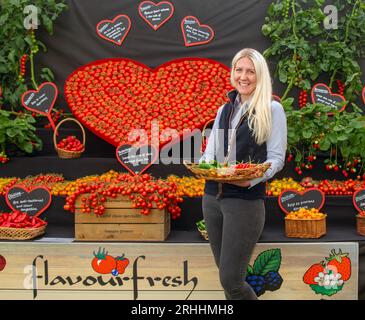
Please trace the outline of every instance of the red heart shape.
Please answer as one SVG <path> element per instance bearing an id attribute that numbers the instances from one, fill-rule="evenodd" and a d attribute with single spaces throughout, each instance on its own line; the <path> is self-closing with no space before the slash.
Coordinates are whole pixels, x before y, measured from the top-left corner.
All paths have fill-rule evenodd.
<path id="1" fill-rule="evenodd" d="M 138 6 L 138 11 L 140 15 L 155 31 L 158 29 L 171 18 L 174 12 L 174 6 L 170 2 L 164 1 L 160 2 L 156 4 L 150 1 L 144 1 Z"/>
<path id="2" fill-rule="evenodd" d="M 151 145 L 145 145 L 133 146 L 126 144 L 118 146 L 116 150 L 116 155 L 117 159 L 128 171 L 134 175 L 141 174 L 145 171 L 157 160 L 158 156 L 158 150 L 155 146 Z M 142 158 L 141 155 L 141 151 L 138 155 L 138 150 L 142 150 Z"/>
<path id="3" fill-rule="evenodd" d="M 209 43 L 213 39 L 214 35 L 214 31 L 210 26 L 201 24 L 197 18 L 193 16 L 186 16 L 181 22 L 181 27 L 184 39 L 185 46 L 189 47 L 190 46 L 194 46 Z"/>
<path id="4" fill-rule="evenodd" d="M 325 195 L 320 189 L 316 188 L 310 188 L 302 192 L 295 190 L 290 189 L 282 191 L 278 198 L 278 203 L 281 209 L 287 214 L 292 211 L 295 211 L 301 207 L 306 208 L 316 208 L 319 210 L 323 207 L 325 200 Z"/>
<path id="5" fill-rule="evenodd" d="M 45 82 L 40 85 L 37 90 L 29 90 L 25 92 L 22 96 L 22 105 L 27 109 L 31 111 L 39 113 L 45 115 L 50 115 L 53 107 L 57 98 L 58 90 L 57 86 L 53 83 L 49 82 Z"/>
<path id="6" fill-rule="evenodd" d="M 6 202 L 10 208 L 14 211 L 19 211 L 27 213 L 32 216 L 37 217 L 47 209 L 50 205 L 52 200 L 52 196 L 49 190 L 44 187 L 40 187 L 26 188 L 20 185 L 15 185 L 8 189 L 6 193 L 5 198 Z"/>
<path id="7" fill-rule="evenodd" d="M 122 44 L 129 31 L 131 27 L 131 22 L 130 18 L 126 15 L 121 14 L 117 16 L 112 20 L 103 20 L 98 23 L 96 27 L 97 34 L 102 38 L 118 45 Z"/>
<path id="8" fill-rule="evenodd" d="M 365 189 L 358 189 L 353 195 L 353 202 L 354 206 L 359 212 L 364 211 L 365 211 Z"/>
<path id="9" fill-rule="evenodd" d="M 315 103 L 322 103 L 326 105 L 328 105 L 336 109 L 336 111 L 339 107 L 335 105 L 335 102 L 342 102 L 346 101 L 345 97 L 339 94 L 333 94 L 331 90 L 326 84 L 322 83 L 316 83 L 312 88 L 311 94 L 312 102 Z M 346 105 L 345 105 L 338 111 L 343 111 L 346 107 Z"/>
<path id="10" fill-rule="evenodd" d="M 116 147 L 122 144 L 133 144 L 137 141 L 127 139 L 133 129 L 147 129 L 150 136 L 150 127 L 154 120 L 158 120 L 160 134 L 159 147 L 171 141 L 171 137 L 164 136 L 164 130 L 170 128 L 176 129 L 181 138 L 184 133 L 184 129 L 201 129 L 208 120 L 214 118 L 219 107 L 227 101 L 226 92 L 232 89 L 229 79 L 230 77 L 229 68 L 218 62 L 208 59 L 192 58 L 173 60 L 154 69 L 148 67 L 138 62 L 124 58 L 100 60 L 82 67 L 73 72 L 66 80 L 64 91 L 67 102 L 75 117 L 94 133 Z"/>

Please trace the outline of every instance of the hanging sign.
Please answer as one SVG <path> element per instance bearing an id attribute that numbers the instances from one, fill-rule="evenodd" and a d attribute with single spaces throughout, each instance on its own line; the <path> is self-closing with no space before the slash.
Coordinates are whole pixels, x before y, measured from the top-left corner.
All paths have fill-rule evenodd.
<path id="1" fill-rule="evenodd" d="M 50 206 L 52 198 L 50 191 L 44 187 L 40 187 L 26 188 L 20 185 L 16 185 L 9 189 L 6 194 L 5 197 L 6 202 L 10 208 L 14 211 L 18 211 L 26 213 L 31 216 L 37 217 L 42 213 Z"/>
<path id="2" fill-rule="evenodd" d="M 323 192 L 319 189 L 315 188 L 310 188 L 303 192 L 299 192 L 295 190 L 286 190 L 281 193 L 278 198 L 278 202 L 281 209 L 287 214 L 290 212 L 299 210 L 301 208 L 309 209 L 314 208 L 320 210 L 323 206 L 325 200 L 325 196 Z"/>
<path id="3" fill-rule="evenodd" d="M 49 120 L 53 129 L 55 129 L 55 126 L 51 116 L 51 112 L 57 98 L 58 92 L 57 86 L 51 82 L 45 82 L 39 86 L 38 90 L 30 90 L 25 92 L 22 96 L 22 105 L 27 109 L 33 112 L 39 113 L 46 116 Z"/>
<path id="4" fill-rule="evenodd" d="M 321 83 L 318 83 L 313 86 L 311 93 L 312 101 L 314 103 L 320 103 L 329 106 L 333 109 L 340 111 L 342 111 L 346 108 L 346 104 L 342 106 L 338 104 L 341 104 L 347 100 L 341 95 L 332 93 L 330 88 L 325 84 Z"/>
<path id="5" fill-rule="evenodd" d="M 96 27 L 97 34 L 102 38 L 108 41 L 116 44 L 120 46 L 123 42 L 129 31 L 131 27 L 131 19 L 126 15 L 122 14 L 117 16 L 112 20 L 103 20 L 98 23 Z"/>
<path id="6" fill-rule="evenodd" d="M 150 1 L 144 1 L 138 6 L 138 11 L 140 15 L 155 31 L 159 28 L 165 23 L 173 16 L 174 10 L 174 6 L 170 2 L 164 1 L 160 2 L 156 4 Z"/>
<path id="7" fill-rule="evenodd" d="M 116 156 L 118 161 L 130 172 L 135 175 L 137 174 L 141 174 L 145 171 L 157 160 L 158 154 L 158 150 L 154 145 L 133 146 L 128 144 L 124 144 L 119 146 L 116 150 Z"/>
<path id="8" fill-rule="evenodd" d="M 183 19 L 181 23 L 181 27 L 184 39 L 185 45 L 186 47 L 200 45 L 208 43 L 213 39 L 214 35 L 214 31 L 210 26 L 201 24 L 197 18 L 193 16 L 188 16 Z"/>

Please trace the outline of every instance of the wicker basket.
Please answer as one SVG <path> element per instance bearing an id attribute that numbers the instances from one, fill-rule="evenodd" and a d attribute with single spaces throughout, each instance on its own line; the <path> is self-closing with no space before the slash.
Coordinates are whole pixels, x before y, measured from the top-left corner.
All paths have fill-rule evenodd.
<path id="1" fill-rule="evenodd" d="M 3 240 L 29 240 L 44 234 L 47 224 L 44 225 L 38 228 L 16 228 L 0 227 L 0 239 Z"/>
<path id="2" fill-rule="evenodd" d="M 357 224 L 356 222 L 357 228 L 357 233 L 360 235 L 365 236 L 365 216 L 358 215 L 356 216 Z"/>
<path id="3" fill-rule="evenodd" d="M 270 167 L 270 163 L 258 164 L 251 168 L 237 169 L 233 167 L 214 168 L 210 169 L 205 169 L 199 168 L 199 164 L 195 164 L 184 161 L 184 165 L 199 178 L 202 178 L 206 180 L 223 181 L 246 181 L 261 177 L 263 176 L 266 171 Z"/>
<path id="4" fill-rule="evenodd" d="M 287 237 L 300 238 L 319 238 L 326 234 L 326 216 L 321 219 L 313 219 L 309 220 L 299 219 L 289 219 L 285 218 L 285 232 Z"/>
<path id="5" fill-rule="evenodd" d="M 54 146 L 57 152 L 59 157 L 63 159 L 70 159 L 79 158 L 84 151 L 85 149 L 85 144 L 86 138 L 85 131 L 83 127 L 80 122 L 73 118 L 66 118 L 59 122 L 54 131 L 53 139 L 54 143 Z M 67 121 L 72 121 L 77 123 L 80 127 L 82 131 L 83 138 L 83 142 L 82 143 L 84 147 L 83 150 L 79 151 L 70 151 L 58 148 L 57 146 L 57 142 L 56 138 L 60 125 Z"/>
<path id="6" fill-rule="evenodd" d="M 203 240 L 209 240 L 207 230 L 203 230 L 199 229 L 198 230 L 203 238 L 205 239 Z"/>

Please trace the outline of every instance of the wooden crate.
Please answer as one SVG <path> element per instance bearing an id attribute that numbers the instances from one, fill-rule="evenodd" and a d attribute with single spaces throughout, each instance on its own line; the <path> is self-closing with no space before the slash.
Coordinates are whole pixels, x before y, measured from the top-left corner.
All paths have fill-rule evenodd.
<path id="1" fill-rule="evenodd" d="M 302 238 L 320 238 L 326 234 L 326 217 L 320 219 L 313 220 L 293 219 L 285 219 L 285 233 L 287 237 Z"/>
<path id="2" fill-rule="evenodd" d="M 117 198 L 109 199 L 105 202 L 105 213 L 101 216 L 96 216 L 93 212 L 89 213 L 82 213 L 81 208 L 81 200 L 77 199 L 75 206 L 75 239 L 79 241 L 164 241 L 170 233 L 170 214 L 165 210 L 160 210 L 154 207 L 149 215 L 144 215 L 140 213 L 141 209 L 132 209 L 132 204 L 127 197 L 119 196 Z"/>

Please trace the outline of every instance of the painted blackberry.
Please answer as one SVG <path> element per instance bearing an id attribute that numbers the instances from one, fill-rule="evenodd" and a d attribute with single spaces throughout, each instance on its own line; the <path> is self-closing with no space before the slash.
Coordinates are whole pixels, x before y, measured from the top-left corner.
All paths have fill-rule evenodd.
<path id="1" fill-rule="evenodd" d="M 258 296 L 262 295 L 265 291 L 265 278 L 262 276 L 254 275 L 250 275 L 246 277 L 246 282 L 252 287 L 256 294 Z"/>
<path id="2" fill-rule="evenodd" d="M 265 290 L 273 291 L 277 290 L 281 287 L 283 280 L 279 273 L 275 271 L 269 271 L 265 276 Z"/>

